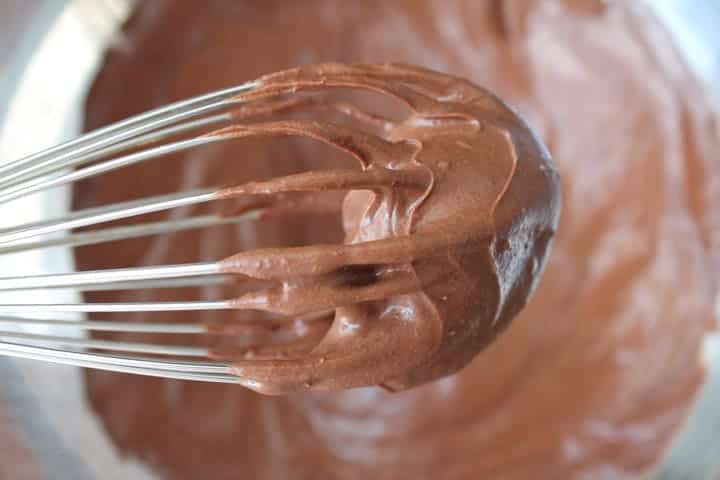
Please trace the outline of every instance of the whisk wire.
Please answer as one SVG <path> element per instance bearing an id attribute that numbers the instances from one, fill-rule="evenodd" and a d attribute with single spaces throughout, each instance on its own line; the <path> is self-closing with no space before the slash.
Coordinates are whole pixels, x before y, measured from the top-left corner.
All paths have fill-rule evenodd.
<path id="1" fill-rule="evenodd" d="M 0 245 L 18 241 L 33 237 L 54 233 L 76 228 L 80 228 L 166 210 L 208 202 L 217 199 L 217 194 L 215 190 L 205 189 L 184 193 L 164 195 L 138 200 L 131 201 L 80 211 L 60 219 L 29 224 L 0 231 Z"/>
<path id="2" fill-rule="evenodd" d="M 52 238 L 44 240 L 10 242 L 0 246 L 0 255 L 53 247 L 76 247 L 162 234 L 166 234 L 188 230 L 207 228 L 231 224 L 237 224 L 258 218 L 259 212 L 253 210 L 237 216 L 205 215 L 186 218 L 155 222 L 147 222 L 129 226 L 114 227 L 86 232 L 65 235 L 59 238 Z"/>
<path id="3" fill-rule="evenodd" d="M 0 355 L 2 355 L 94 369 L 171 379 L 211 382 L 232 383 L 237 383 L 237 377 L 232 374 L 229 366 L 219 362 L 195 362 L 174 360 L 170 361 L 165 361 L 141 357 L 130 357 L 107 354 L 100 354 L 85 352 L 79 352 L 5 342 L 0 342 Z"/>
<path id="4" fill-rule="evenodd" d="M 25 188 L 42 182 L 27 183 L 33 180 L 66 169 L 77 167 L 114 154 L 155 143 L 161 140 L 204 127 L 215 126 L 229 121 L 232 117 L 228 112 L 217 115 L 198 119 L 153 132 L 99 149 L 91 153 L 71 156 L 63 160 L 56 160 L 17 171 L 16 173 L 0 180 L 0 190 L 8 189 L 23 184 Z"/>
<path id="5" fill-rule="evenodd" d="M 6 182 L 19 172 L 27 172 L 29 168 L 42 168 L 47 165 L 51 165 L 73 156 L 90 153 L 99 149 L 162 127 L 168 126 L 194 116 L 215 111 L 228 105 L 227 100 L 243 92 L 254 88 L 255 84 L 251 82 L 178 102 L 143 113 L 127 119 L 90 132 L 75 139 L 14 161 L 0 166 L 0 174 Z"/>
<path id="6" fill-rule="evenodd" d="M 187 277 L 211 275 L 221 273 L 217 262 L 188 264 L 101 270 L 95 271 L 42 275 L 7 277 L 0 277 L 0 291 L 25 290 L 76 287 L 84 285 L 94 285 L 108 283 Z"/>

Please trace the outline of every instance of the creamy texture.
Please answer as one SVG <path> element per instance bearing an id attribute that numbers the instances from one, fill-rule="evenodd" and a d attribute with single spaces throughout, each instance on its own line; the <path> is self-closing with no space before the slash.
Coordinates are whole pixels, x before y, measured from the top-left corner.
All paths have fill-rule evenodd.
<path id="1" fill-rule="evenodd" d="M 449 72 L 489 88 L 521 112 L 549 147 L 563 182 L 563 215 L 545 273 L 533 299 L 502 336 L 457 375 L 395 395 L 376 388 L 267 398 L 238 387 L 185 383 L 88 372 L 88 397 L 120 451 L 142 458 L 170 478 L 364 478 L 637 478 L 655 462 L 684 418 L 702 380 L 698 351 L 703 333 L 717 324 L 711 312 L 717 283 L 718 221 L 718 126 L 705 96 L 660 26 L 636 2 L 419 0 L 344 2 L 313 0 L 305 2 L 145 2 L 107 59 L 88 99 L 87 126 L 92 128 L 177 99 L 246 81 L 262 74 L 303 63 L 404 61 Z M 195 187 L 264 179 L 314 168 L 336 168 L 348 159 L 314 143 L 299 140 L 249 139 L 160 160 L 80 185 L 75 203 L 85 206 Z M 82 269 L 214 260 L 246 248 L 292 246 L 342 240 L 342 230 L 335 216 L 326 219 L 284 219 L 251 225 L 80 249 L 77 262 Z M 234 292 L 208 288 L 91 295 L 94 300 L 162 300 L 227 297 Z M 123 318 L 171 321 L 176 315 L 123 316 Z M 203 320 L 224 322 L 226 313 L 207 313 Z M 209 210 L 209 206 L 175 213 L 183 216 Z M 250 311 L 232 315 L 252 319 Z"/>
<path id="2" fill-rule="evenodd" d="M 275 282 L 273 286 L 252 290 L 232 299 L 232 307 L 282 315 L 278 329 L 294 328 L 297 339 L 236 349 L 224 344 L 213 356 L 230 360 L 241 383 L 262 393 L 285 393 L 304 389 L 323 390 L 379 385 L 389 390 L 402 390 L 456 372 L 494 339 L 524 306 L 541 273 L 559 215 L 559 181 L 545 149 L 520 117 L 487 91 L 454 77 L 406 65 L 362 65 L 320 64 L 277 73 L 254 80 L 255 88 L 232 99 L 240 102 L 230 126 L 204 134 L 205 138 L 226 140 L 293 136 L 310 138 L 343 152 L 360 163 L 360 171 L 344 169 L 316 170 L 223 188 L 219 196 L 223 200 L 249 199 L 249 205 L 263 203 L 258 223 L 272 216 L 303 216 L 302 203 L 342 213 L 345 243 L 244 251 L 221 261 L 222 272 L 243 275 L 246 284 L 253 279 Z M 411 112 L 394 120 L 366 110 L 364 106 L 331 98 L 340 90 L 380 92 L 384 101 L 400 103 Z M 257 312 L 254 321 L 228 324 L 229 331 L 267 329 L 268 316 Z M 310 119 L 279 119 L 281 114 L 308 111 L 316 116 Z M 331 191 L 348 192 L 343 199 L 321 199 L 312 194 Z M 335 112 L 346 124 L 319 118 L 326 111 Z M 213 332 L 221 332 L 222 325 L 211 324 Z"/>

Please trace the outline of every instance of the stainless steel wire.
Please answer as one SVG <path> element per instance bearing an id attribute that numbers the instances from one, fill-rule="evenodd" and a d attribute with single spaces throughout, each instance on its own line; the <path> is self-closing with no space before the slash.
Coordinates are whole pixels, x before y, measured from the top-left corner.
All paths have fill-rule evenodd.
<path id="1" fill-rule="evenodd" d="M 174 379 L 232 383 L 237 380 L 228 364 L 209 360 L 210 352 L 202 347 L 88 338 L 81 333 L 95 331 L 191 336 L 208 334 L 208 327 L 198 323 L 151 323 L 33 318 L 41 314 L 73 312 L 154 312 L 229 309 L 230 301 L 48 304 L 28 303 L 0 304 L 0 355 L 120 372 Z M 222 139 L 194 133 L 227 124 L 232 118 L 230 110 L 240 102 L 234 97 L 255 87 L 252 82 L 165 106 L 97 130 L 65 143 L 0 166 L 0 202 L 6 202 L 180 151 L 202 146 Z M 251 221 L 257 218 L 258 209 L 231 216 L 209 215 L 97 228 L 101 224 L 217 200 L 218 192 L 212 188 L 129 201 L 73 212 L 64 217 L 7 227 L 0 230 L 0 255 L 53 247 L 72 247 Z M 214 262 L 36 275 L 0 276 L 0 292 L 24 292 L 41 289 L 62 288 L 84 291 L 222 285 L 229 279 Z M 65 328 L 76 336 L 54 333 Z M 91 230 L 72 231 L 83 227 Z M 198 358 L 190 362 L 186 357 Z"/>

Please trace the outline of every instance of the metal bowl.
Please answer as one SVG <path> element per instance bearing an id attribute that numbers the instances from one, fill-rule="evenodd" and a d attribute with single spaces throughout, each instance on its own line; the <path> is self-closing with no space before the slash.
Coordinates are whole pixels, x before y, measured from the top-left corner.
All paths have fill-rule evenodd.
<path id="1" fill-rule="evenodd" d="M 135 0 L 49 0 L 41 1 L 5 0 L 0 8 L 0 102 L 0 162 L 16 158 L 79 134 L 83 99 L 113 35 L 132 10 Z M 49 476 L 75 479 L 154 478 L 143 466 L 119 455 L 86 405 L 81 377 L 78 369 L 0 358 L 0 414 L 4 408 L 34 459 Z M 705 356 L 710 367 L 710 380 L 704 389 L 687 423 L 651 479 L 711 479 L 720 473 L 720 384 L 720 339 L 708 338 Z M 720 6 L 703 0 L 654 0 L 649 2 L 676 38 L 689 63 L 709 85 L 720 85 L 720 12 Z M 70 193 L 66 190 L 30 197 L 0 207 L 0 216 L 4 224 L 58 215 L 67 207 Z M 0 272 L 15 269 L 20 265 L 24 272 L 68 271 L 74 267 L 70 251 L 52 251 L 0 257 Z M 45 292 L 47 302 L 70 302 L 76 300 L 71 292 Z M 3 419 L 0 415 L 0 445 L 3 445 Z M 0 464 L 5 459 L 0 448 Z"/>

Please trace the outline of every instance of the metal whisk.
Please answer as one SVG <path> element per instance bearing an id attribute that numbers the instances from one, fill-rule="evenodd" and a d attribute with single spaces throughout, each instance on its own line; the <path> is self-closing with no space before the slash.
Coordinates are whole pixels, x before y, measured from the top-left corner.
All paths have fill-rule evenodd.
<path id="1" fill-rule="evenodd" d="M 342 244 L 253 250 L 212 262 L 0 278 L 0 292 L 56 288 L 90 290 L 122 290 L 212 285 L 241 276 L 283 285 L 247 292 L 234 299 L 215 301 L 49 304 L 0 304 L 0 325 L 66 327 L 85 331 L 188 335 L 229 334 L 243 337 L 242 328 L 193 323 L 164 323 L 85 320 L 42 320 L 21 315 L 73 312 L 178 312 L 239 309 L 260 311 L 303 322 L 307 339 L 322 338 L 309 355 L 286 360 L 279 346 L 279 359 L 245 352 L 239 361 L 224 362 L 217 350 L 200 347 L 0 331 L 0 355 L 166 378 L 237 383 L 269 394 L 307 388 L 330 389 L 379 384 L 392 389 L 404 388 L 456 371 L 508 324 L 518 310 L 501 301 L 501 293 L 491 286 L 502 281 L 505 295 L 521 307 L 536 284 L 515 274 L 526 271 L 538 276 L 558 220 L 559 184 L 548 154 L 521 118 L 492 94 L 461 79 L 409 66 L 387 65 L 346 66 L 331 64 L 279 72 L 239 86 L 169 105 L 109 126 L 53 148 L 0 166 L 0 204 L 173 153 L 231 139 L 264 135 L 301 136 L 325 143 L 357 159 L 362 168 L 305 172 L 223 188 L 190 191 L 78 210 L 61 218 L 0 229 L 0 255 L 55 246 L 73 247 L 248 221 L 289 209 L 318 208 L 306 192 L 371 190 L 375 197 L 356 196 L 365 213 L 346 212 L 360 227 Z M 89 227 L 162 211 L 239 197 L 255 200 L 229 214 L 200 216 L 94 229 Z M 391 120 L 351 103 L 317 95 L 337 88 L 371 91 L 400 101 L 411 113 L 403 120 Z M 258 122 L 256 118 L 297 111 L 328 110 L 352 123 L 297 119 Z M 503 280 L 490 254 L 514 263 Z M 420 203 L 428 214 L 410 228 L 411 213 Z M 517 201 L 499 204 L 510 188 L 524 191 Z M 437 308 L 461 314 L 440 318 Z M 398 226 L 386 227 L 386 216 L 397 218 Z M 487 289 L 482 282 L 468 281 L 468 275 L 486 278 Z M 329 330 L 320 321 L 335 312 Z M 490 152 L 487 159 L 473 152 Z M 347 331 L 363 331 L 354 338 Z"/>

